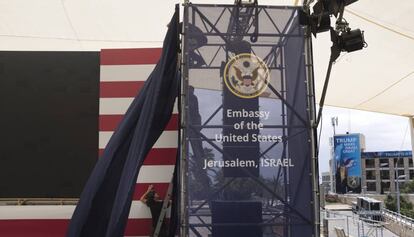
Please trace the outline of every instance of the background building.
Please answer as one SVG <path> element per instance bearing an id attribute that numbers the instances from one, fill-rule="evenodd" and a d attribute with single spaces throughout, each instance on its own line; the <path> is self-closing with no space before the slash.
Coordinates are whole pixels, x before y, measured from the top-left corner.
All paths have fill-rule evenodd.
<path id="1" fill-rule="evenodd" d="M 331 177 L 330 172 L 322 172 L 321 179 L 322 179 L 321 182 L 321 189 L 323 189 L 326 194 L 330 192 L 331 190 L 332 192 L 331 187 Z"/>
<path id="2" fill-rule="evenodd" d="M 365 152 L 365 139 L 363 134 L 347 134 L 337 135 L 333 137 L 331 142 L 332 150 L 332 158 L 330 161 L 331 176 L 333 180 L 329 177 L 329 172 L 322 174 L 322 181 L 321 185 L 325 191 L 332 190 L 332 186 L 337 188 L 332 192 L 339 193 L 371 193 L 380 194 L 395 193 L 397 189 L 396 181 L 399 180 L 400 187 L 406 182 L 414 179 L 414 168 L 412 151 L 397 151 Z M 354 182 L 356 187 L 352 187 L 352 182 Z M 360 179 L 360 184 L 359 188 L 357 187 L 359 182 Z"/>
<path id="3" fill-rule="evenodd" d="M 361 155 L 362 160 L 361 164 L 362 174 L 362 189 L 368 193 L 396 193 L 396 181 L 398 176 L 400 186 L 410 180 L 414 179 L 414 169 L 412 155 L 412 151 L 386 151 L 384 152 L 362 152 Z"/>

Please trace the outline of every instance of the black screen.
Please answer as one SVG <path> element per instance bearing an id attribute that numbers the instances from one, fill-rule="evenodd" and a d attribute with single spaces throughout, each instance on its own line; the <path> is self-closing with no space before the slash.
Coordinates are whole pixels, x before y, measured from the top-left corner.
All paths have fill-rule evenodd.
<path id="1" fill-rule="evenodd" d="M 98 157 L 98 126 L 99 104 L 99 52 L 0 52 L 0 123 L 2 128 L 0 138 L 0 198 L 74 198 L 78 197 Z"/>

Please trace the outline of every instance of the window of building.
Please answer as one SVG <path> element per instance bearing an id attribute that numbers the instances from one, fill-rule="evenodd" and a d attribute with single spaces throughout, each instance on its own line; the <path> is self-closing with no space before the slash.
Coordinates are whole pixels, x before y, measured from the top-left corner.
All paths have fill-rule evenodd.
<path id="1" fill-rule="evenodd" d="M 380 159 L 380 167 L 385 167 L 383 166 L 387 167 L 389 163 L 389 161 L 386 157 L 385 159 Z"/>
<path id="2" fill-rule="evenodd" d="M 375 168 L 375 160 L 373 159 L 365 159 L 365 162 L 366 168 Z"/>
<path id="3" fill-rule="evenodd" d="M 366 179 L 369 180 L 375 180 L 376 178 L 376 171 L 374 170 L 368 170 L 370 171 L 366 171 Z"/>
<path id="4" fill-rule="evenodd" d="M 367 182 L 367 191 L 372 192 L 376 192 L 376 182 Z"/>
<path id="5" fill-rule="evenodd" d="M 399 169 L 397 173 L 398 173 L 398 177 L 399 176 L 405 175 L 405 170 L 401 170 Z M 405 179 L 404 177 L 403 179 Z"/>
<path id="6" fill-rule="evenodd" d="M 390 192 L 390 182 L 383 182 L 381 183 L 383 191 L 384 192 Z"/>
<path id="7" fill-rule="evenodd" d="M 404 167 L 404 158 L 400 158 L 396 157 L 398 158 L 394 158 L 394 167 L 400 168 Z"/>
<path id="8" fill-rule="evenodd" d="M 413 163 L 413 159 L 411 158 L 408 159 L 409 167 L 414 167 Z"/>
<path id="9" fill-rule="evenodd" d="M 381 170 L 380 173 L 380 177 L 382 180 L 389 179 L 390 179 L 390 174 L 389 170 Z"/>
<path id="10" fill-rule="evenodd" d="M 414 179 L 414 170 L 409 170 L 409 178 L 410 180 Z"/>

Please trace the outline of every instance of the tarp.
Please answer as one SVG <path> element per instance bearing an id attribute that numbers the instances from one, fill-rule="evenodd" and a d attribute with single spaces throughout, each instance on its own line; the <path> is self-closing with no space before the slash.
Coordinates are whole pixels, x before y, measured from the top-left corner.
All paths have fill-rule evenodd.
<path id="1" fill-rule="evenodd" d="M 176 11 L 170 23 L 163 48 L 163 52 L 157 65 L 142 89 L 132 103 L 119 126 L 109 141 L 102 156 L 95 167 L 82 193 L 68 230 L 68 237 L 93 236 L 105 237 L 123 236 L 130 208 L 138 173 L 148 153 L 161 134 L 170 119 L 173 109 L 175 99 L 178 93 L 179 84 L 178 61 L 178 34 L 179 30 L 178 17 L 178 11 Z"/>
<path id="2" fill-rule="evenodd" d="M 130 0 L 120 1 L 110 0 L 68 0 L 56 1 L 52 0 L 34 1 L 17 0 L 9 1 L 1 0 L 0 5 L 0 50 L 66 50 L 70 51 L 87 50 L 99 50 L 103 48 L 127 48 L 160 47 L 167 24 L 174 8 L 174 4 L 183 1 L 171 0 L 138 1 Z M 345 54 L 339 58 L 333 68 L 331 81 L 326 100 L 326 105 L 401 115 L 414 115 L 414 107 L 411 103 L 414 99 L 414 50 L 414 1 L 410 0 L 389 1 L 385 0 L 361 0 L 348 6 L 344 16 L 352 28 L 359 28 L 365 31 L 366 40 L 369 46 L 362 51 Z M 314 42 L 317 102 L 321 92 L 329 57 L 329 49 L 331 44 L 328 32 L 319 35 Z M 260 0 L 258 4 L 271 5 L 300 5 L 303 0 Z M 193 3 L 209 3 L 234 4 L 234 0 L 194 0 Z"/>
<path id="3" fill-rule="evenodd" d="M 399 115 L 414 115 L 414 107 L 411 102 L 414 98 L 414 59 L 414 28 L 412 24 L 414 17 L 412 13 L 414 9 L 414 1 L 405 0 L 396 2 L 383 0 L 369 1 L 365 0 L 357 2 L 349 6 L 345 12 L 345 18 L 353 29 L 359 28 L 364 31 L 368 47 L 360 51 L 345 54 L 341 55 L 333 66 L 329 88 L 326 100 L 326 105 L 377 112 Z M 320 95 L 322 88 L 322 81 L 325 75 L 328 63 L 329 47 L 329 33 L 322 33 L 314 41 L 314 56 L 316 75 L 316 84 L 317 94 Z"/>

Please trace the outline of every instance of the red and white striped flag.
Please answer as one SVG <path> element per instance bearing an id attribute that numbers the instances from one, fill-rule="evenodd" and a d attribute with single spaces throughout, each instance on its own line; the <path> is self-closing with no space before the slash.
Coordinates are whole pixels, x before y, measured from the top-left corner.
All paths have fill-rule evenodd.
<path id="1" fill-rule="evenodd" d="M 151 73 L 161 54 L 161 48 L 152 48 L 150 49 L 110 49 L 101 51 L 100 97 L 99 122 L 99 152 L 101 154 L 113 132 L 125 113 L 133 99 L 142 87 L 145 81 Z M 127 236 L 150 236 L 152 227 L 151 214 L 148 207 L 143 203 L 139 199 L 145 192 L 150 184 L 154 185 L 155 189 L 162 199 L 165 197 L 170 182 L 172 178 L 177 154 L 178 122 L 178 115 L 177 106 L 175 106 L 173 115 L 168 125 L 146 158 L 139 174 L 136 185 L 128 223 L 125 234 Z"/>
<path id="2" fill-rule="evenodd" d="M 159 59 L 162 49 L 157 47 L 149 49 L 109 49 L 101 51 L 100 86 L 99 113 L 99 154 L 101 155 L 108 141 L 133 99 L 140 90 Z M 178 134 L 178 117 L 177 106 L 175 106 L 173 115 L 168 125 L 144 161 L 138 177 L 125 234 L 129 237 L 142 237 L 151 235 L 152 227 L 151 213 L 148 207 L 143 203 L 139 199 L 147 189 L 149 184 L 153 184 L 158 194 L 164 199 L 173 174 L 177 154 Z M 4 206 L 0 208 L 0 237 L 64 237 L 69 223 L 76 206 L 67 205 L 45 206 L 37 205 L 35 206 Z"/>

